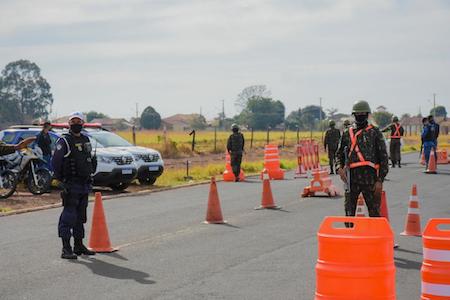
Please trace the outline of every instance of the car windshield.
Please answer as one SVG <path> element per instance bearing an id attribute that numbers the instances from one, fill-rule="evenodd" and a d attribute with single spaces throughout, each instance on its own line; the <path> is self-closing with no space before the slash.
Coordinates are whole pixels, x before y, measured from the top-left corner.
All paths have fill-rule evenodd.
<path id="1" fill-rule="evenodd" d="M 127 147 L 132 146 L 130 143 L 121 137 L 117 135 L 110 132 L 104 131 L 92 132 L 92 130 L 89 134 L 89 135 L 101 144 L 106 147 Z"/>

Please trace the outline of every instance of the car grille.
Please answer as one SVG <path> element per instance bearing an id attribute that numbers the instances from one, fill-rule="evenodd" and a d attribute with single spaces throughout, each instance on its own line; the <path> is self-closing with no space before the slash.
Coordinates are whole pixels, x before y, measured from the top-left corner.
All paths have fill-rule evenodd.
<path id="1" fill-rule="evenodd" d="M 118 165 L 130 165 L 133 161 L 133 160 L 132 156 L 116 156 L 118 157 L 113 157 L 113 161 Z"/>
<path id="2" fill-rule="evenodd" d="M 159 160 L 159 155 L 157 154 L 138 154 L 138 157 L 139 159 L 144 161 L 145 162 L 155 162 Z"/>

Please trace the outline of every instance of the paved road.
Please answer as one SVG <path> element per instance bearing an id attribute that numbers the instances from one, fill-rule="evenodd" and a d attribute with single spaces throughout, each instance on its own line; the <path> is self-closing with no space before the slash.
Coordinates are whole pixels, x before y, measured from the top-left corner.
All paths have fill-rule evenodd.
<path id="1" fill-rule="evenodd" d="M 323 217 L 329 215 L 342 215 L 343 198 L 299 198 L 300 191 L 307 183 L 305 179 L 271 182 L 276 202 L 285 210 L 277 211 L 253 211 L 260 201 L 261 183 L 254 179 L 245 183 L 218 183 L 224 217 L 230 225 L 202 225 L 205 213 L 208 185 L 151 194 L 146 196 L 115 199 L 104 202 L 111 238 L 114 245 L 123 245 L 119 252 L 71 262 L 59 259 L 61 245 L 56 236 L 56 223 L 61 209 L 56 209 L 0 218 L 0 299 L 118 299 L 313 299 L 315 285 L 316 231 Z M 400 248 L 395 253 L 397 272 L 397 299 L 418 299 L 420 292 L 421 238 L 397 236 L 403 228 L 411 184 L 417 183 L 422 207 L 422 225 L 431 217 L 450 217 L 449 193 L 450 166 L 441 167 L 441 175 L 422 175 L 416 153 L 404 160 L 409 164 L 401 169 L 391 169 L 386 186 L 391 220 Z M 340 185 L 335 176 L 333 181 Z"/>

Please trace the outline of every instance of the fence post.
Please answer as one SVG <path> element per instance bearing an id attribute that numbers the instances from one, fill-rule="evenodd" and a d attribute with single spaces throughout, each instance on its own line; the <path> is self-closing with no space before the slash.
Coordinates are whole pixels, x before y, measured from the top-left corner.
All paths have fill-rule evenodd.
<path id="1" fill-rule="evenodd" d="M 250 145 L 250 149 L 252 149 L 253 145 L 254 131 L 253 127 L 252 129 L 251 127 L 251 136 Z"/>
<path id="2" fill-rule="evenodd" d="M 132 133 L 133 145 L 136 146 L 136 129 L 134 125 L 132 127 Z"/>
<path id="3" fill-rule="evenodd" d="M 267 146 L 269 144 L 270 136 L 269 135 L 271 127 L 269 125 L 267 129 L 267 135 L 266 142 Z"/>
<path id="4" fill-rule="evenodd" d="M 217 126 L 215 126 L 214 129 L 214 151 L 216 154 L 217 150 Z"/>
<path id="5" fill-rule="evenodd" d="M 192 152 L 194 152 L 195 148 L 195 142 L 196 132 L 194 128 L 189 134 L 190 135 L 192 135 Z"/>
<path id="6" fill-rule="evenodd" d="M 297 132 L 297 146 L 299 143 L 299 139 L 300 141 L 299 136 L 299 127 L 297 124 L 296 128 Z"/>

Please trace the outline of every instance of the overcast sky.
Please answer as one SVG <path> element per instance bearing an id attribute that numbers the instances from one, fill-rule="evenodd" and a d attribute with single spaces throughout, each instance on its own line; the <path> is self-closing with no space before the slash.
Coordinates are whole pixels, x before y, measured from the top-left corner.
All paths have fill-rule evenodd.
<path id="1" fill-rule="evenodd" d="M 225 100 L 226 115 L 236 114 L 234 102 L 238 93 L 248 85 L 265 84 L 271 91 L 273 97 L 285 102 L 287 114 L 294 109 L 318 102 L 322 96 L 324 108 L 334 107 L 348 114 L 355 99 L 367 99 L 373 107 L 383 105 L 396 114 L 428 112 L 432 105 L 433 93 L 437 94 L 436 103 L 446 105 L 450 111 L 450 0 L 355 0 L 339 1 L 317 0 L 206 0 L 202 1 L 180 0 L 39 0 L 0 0 L 0 64 L 2 69 L 8 62 L 20 59 L 28 59 L 38 64 L 51 86 L 55 101 L 53 109 L 59 117 L 75 110 L 98 110 L 115 117 L 132 117 L 135 113 L 135 103 L 139 103 L 140 110 L 150 104 L 164 117 L 178 113 L 202 112 L 209 118 L 216 116 L 221 109 L 221 99 Z"/>

